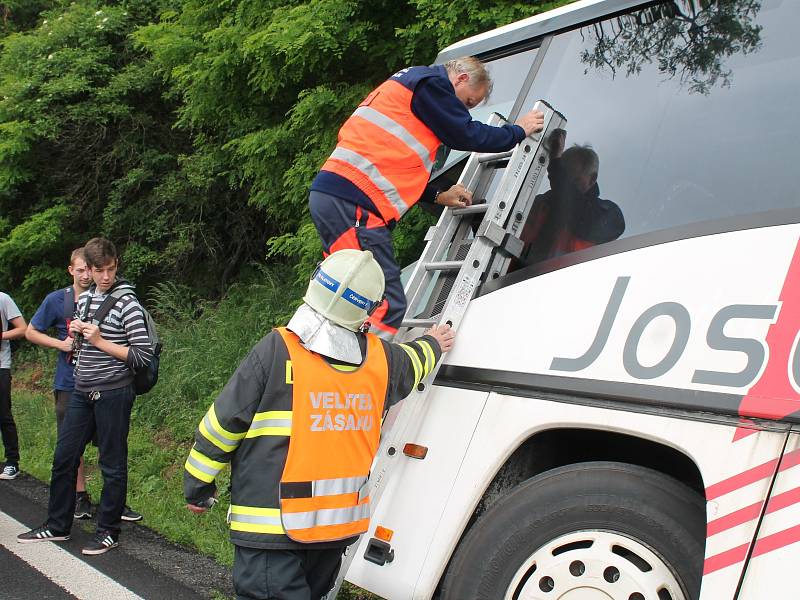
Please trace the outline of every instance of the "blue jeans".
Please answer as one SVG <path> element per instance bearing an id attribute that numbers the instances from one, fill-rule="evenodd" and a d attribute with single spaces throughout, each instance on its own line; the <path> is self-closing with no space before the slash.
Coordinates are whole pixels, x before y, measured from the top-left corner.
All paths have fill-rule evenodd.
<path id="1" fill-rule="evenodd" d="M 75 488 L 78 464 L 86 446 L 96 432 L 99 455 L 99 463 L 103 478 L 103 487 L 97 514 L 97 528 L 119 534 L 121 525 L 121 515 L 124 507 L 127 491 L 128 435 L 131 411 L 135 396 L 132 384 L 121 388 L 96 392 L 73 392 L 58 436 L 52 468 L 47 526 L 58 532 L 69 532 L 72 526 L 75 504 Z"/>

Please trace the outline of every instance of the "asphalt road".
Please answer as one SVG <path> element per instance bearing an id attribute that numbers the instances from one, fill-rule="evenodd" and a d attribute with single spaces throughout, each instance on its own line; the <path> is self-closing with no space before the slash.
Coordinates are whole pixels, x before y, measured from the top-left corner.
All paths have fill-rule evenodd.
<path id="1" fill-rule="evenodd" d="M 75 521 L 70 541 L 57 543 L 46 542 L 29 544 L 18 544 L 15 535 L 45 522 L 48 490 L 46 485 L 22 473 L 15 481 L 0 481 L 0 600 L 94 600 L 125 599 L 184 600 L 233 597 L 230 572 L 210 559 L 167 541 L 146 527 L 147 507 L 138 507 L 146 517 L 141 523 L 124 523 L 119 547 L 99 556 L 84 556 L 79 552 L 94 532 L 94 521 Z"/>

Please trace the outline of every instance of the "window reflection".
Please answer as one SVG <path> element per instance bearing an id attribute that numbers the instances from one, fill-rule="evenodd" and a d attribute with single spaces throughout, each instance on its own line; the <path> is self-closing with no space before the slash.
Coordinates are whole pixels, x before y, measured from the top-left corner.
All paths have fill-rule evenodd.
<path id="1" fill-rule="evenodd" d="M 571 237 L 594 244 L 680 225 L 800 205 L 791 167 L 800 130 L 795 104 L 800 94 L 800 52 L 794 40 L 796 23 L 800 22 L 800 2 L 733 0 L 717 3 L 670 2 L 554 37 L 523 109 L 528 110 L 539 97 L 547 100 L 568 118 L 566 147 L 589 146 L 599 157 L 596 198 L 608 199 L 617 209 L 600 212 L 599 219 L 611 219 L 595 230 L 579 207 L 581 197 L 561 164 L 555 178 L 553 171 L 537 199 L 542 225 L 534 237 L 532 220 L 528 219 L 529 260 L 533 262 L 586 247 L 582 242 L 557 241 Z"/>
<path id="2" fill-rule="evenodd" d="M 588 145 L 573 145 L 565 150 L 566 132 L 562 130 L 555 130 L 548 141 L 550 146 L 551 158 L 548 168 L 550 189 L 536 197 L 520 236 L 525 244 L 525 250 L 522 260 L 528 264 L 587 248 L 619 238 L 625 230 L 625 221 L 619 206 L 611 200 L 601 198 L 599 184 L 600 160 L 596 152 Z"/>

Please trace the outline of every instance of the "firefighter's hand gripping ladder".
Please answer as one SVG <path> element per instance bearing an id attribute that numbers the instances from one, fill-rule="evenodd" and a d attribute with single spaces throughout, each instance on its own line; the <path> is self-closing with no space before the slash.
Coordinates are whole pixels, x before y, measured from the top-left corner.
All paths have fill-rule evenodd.
<path id="1" fill-rule="evenodd" d="M 549 140 L 554 131 L 565 127 L 566 118 L 541 99 L 533 107 L 545 114 L 543 130 L 526 138 L 512 150 L 494 154 L 472 153 L 458 181 L 473 193 L 473 205 L 465 208 L 445 208 L 436 226 L 430 228 L 426 236 L 427 245 L 405 288 L 408 303 L 407 316 L 397 337 L 400 341 L 413 338 L 420 333 L 416 328 L 426 328 L 439 323 L 448 323 L 457 329 L 480 283 L 504 275 L 512 259 L 520 257 L 523 247 L 520 235 L 549 162 Z M 401 449 L 406 441 L 412 441 L 420 428 L 429 385 L 420 384 L 419 388 L 401 403 L 393 423 L 387 421 L 369 483 L 371 505 L 376 507 L 398 461 L 403 459 Z M 335 586 L 325 598 L 332 599 L 336 597 L 359 546 L 357 542 L 350 547 L 344 558 Z M 380 564 L 393 560 L 393 554 L 386 544 L 382 544 L 382 559 L 377 561 L 367 553 L 367 559 Z M 488 125 L 501 126 L 506 120 L 495 112 L 487 121 Z M 433 381 L 435 371 L 427 381 Z"/>

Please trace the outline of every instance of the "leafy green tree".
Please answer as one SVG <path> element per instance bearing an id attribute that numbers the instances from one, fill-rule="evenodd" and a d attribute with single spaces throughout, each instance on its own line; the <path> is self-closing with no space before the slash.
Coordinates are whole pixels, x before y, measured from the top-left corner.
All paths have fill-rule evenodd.
<path id="1" fill-rule="evenodd" d="M 463 37 L 551 8 L 559 3 L 470 0 L 454 6 L 441 0 L 80 0 L 14 0 L 0 5 L 7 15 L 0 55 L 0 230 L 0 285 L 25 291 L 21 301 L 31 307 L 60 278 L 70 249 L 97 234 L 107 235 L 123 249 L 125 274 L 146 287 L 165 280 L 192 287 L 203 298 L 223 293 L 245 264 L 267 260 L 292 261 L 303 275 L 319 255 L 319 242 L 306 212 L 308 185 L 333 147 L 339 126 L 370 89 L 403 65 L 431 63 L 438 49 Z M 414 255 L 429 219 L 422 213 L 405 218 L 395 235 L 401 261 Z M 37 235 L 40 252 L 31 252 L 28 238 L 38 226 L 46 229 Z"/>

